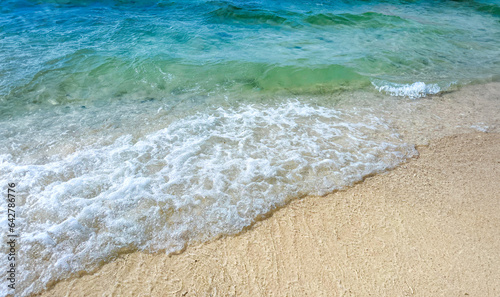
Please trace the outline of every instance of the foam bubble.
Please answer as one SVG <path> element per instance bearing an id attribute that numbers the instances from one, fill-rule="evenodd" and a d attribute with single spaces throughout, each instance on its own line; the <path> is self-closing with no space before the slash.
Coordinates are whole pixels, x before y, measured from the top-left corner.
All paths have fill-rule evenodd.
<path id="1" fill-rule="evenodd" d="M 413 99 L 424 97 L 431 94 L 436 94 L 442 91 L 438 84 L 426 84 L 423 82 L 416 82 L 412 84 L 406 84 L 386 83 L 378 86 L 375 82 L 371 82 L 379 92 L 384 92 L 392 96 L 407 97 Z"/>
<path id="2" fill-rule="evenodd" d="M 490 126 L 486 125 L 487 124 L 481 122 L 470 126 L 470 128 L 474 129 L 480 132 L 484 132 L 487 133 L 491 128 Z"/>
<path id="3" fill-rule="evenodd" d="M 66 277 L 79 271 L 89 271 L 123 253 L 138 250 L 175 252 L 192 242 L 207 240 L 222 234 L 235 234 L 251 224 L 257 217 L 285 204 L 291 199 L 308 195 L 322 195 L 361 180 L 364 176 L 391 168 L 416 153 L 413 147 L 407 145 L 379 118 L 363 112 L 345 112 L 291 102 L 275 107 L 244 106 L 239 109 L 218 109 L 180 119 L 163 128 L 137 139 L 125 134 L 111 144 L 77 148 L 75 152 L 52 157 L 39 164 L 20 163 L 8 153 L 0 156 L 0 181 L 17 181 L 20 194 L 18 201 L 19 225 L 21 237 L 20 261 L 19 297 L 42 290 L 49 282 Z M 62 135 L 58 142 L 66 141 Z"/>

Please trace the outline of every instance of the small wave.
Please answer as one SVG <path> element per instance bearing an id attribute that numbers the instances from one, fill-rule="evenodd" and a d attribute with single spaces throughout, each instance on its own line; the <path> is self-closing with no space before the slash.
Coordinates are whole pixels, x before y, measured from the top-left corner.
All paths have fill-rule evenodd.
<path id="1" fill-rule="evenodd" d="M 237 23 L 249 25 L 263 24 L 274 25 L 280 25 L 286 22 L 288 20 L 286 18 L 278 15 L 272 11 L 267 11 L 260 9 L 256 8 L 244 7 L 240 7 L 232 5 L 227 5 L 213 11 L 208 14 L 213 22 L 230 23 Z"/>
<path id="2" fill-rule="evenodd" d="M 473 5 L 477 11 L 490 14 L 493 16 L 498 17 L 500 16 L 500 6 L 493 4 L 481 3 L 473 2 L 474 5 Z"/>
<path id="3" fill-rule="evenodd" d="M 19 281 L 18 295 L 24 296 L 41 290 L 49 283 L 81 271 L 90 271 L 120 254 L 138 250 L 175 252 L 191 242 L 210 239 L 222 234 L 235 234 L 251 224 L 255 219 L 292 199 L 310 194 L 321 195 L 354 183 L 365 176 L 392 168 L 416 152 L 414 148 L 402 142 L 398 135 L 380 119 L 366 112 L 345 112 L 292 102 L 273 107 L 245 105 L 238 109 L 218 109 L 180 119 L 147 135 L 135 140 L 129 135 L 120 136 L 114 143 L 80 148 L 68 155 L 51 157 L 42 163 L 18 163 L 10 152 L 0 155 L 0 181 L 16 180 L 25 196 L 19 199 L 18 208 L 24 221 L 21 225 L 22 263 L 20 270 L 26 272 Z M 62 143 L 68 142 L 62 134 L 55 142 Z"/>
<path id="4" fill-rule="evenodd" d="M 412 84 L 403 84 L 389 83 L 382 85 L 378 85 L 374 82 L 372 82 L 373 86 L 380 92 L 384 92 L 392 96 L 407 97 L 413 99 L 424 97 L 428 95 L 436 94 L 442 91 L 441 87 L 437 84 L 427 84 L 423 82 L 416 82 Z"/>
<path id="5" fill-rule="evenodd" d="M 344 26 L 362 28 L 393 28 L 399 26 L 404 23 L 408 23 L 409 22 L 401 17 L 372 12 L 365 12 L 367 13 L 357 14 L 345 13 L 341 14 L 323 13 L 312 15 L 305 18 L 304 21 L 312 25 L 321 26 Z"/>

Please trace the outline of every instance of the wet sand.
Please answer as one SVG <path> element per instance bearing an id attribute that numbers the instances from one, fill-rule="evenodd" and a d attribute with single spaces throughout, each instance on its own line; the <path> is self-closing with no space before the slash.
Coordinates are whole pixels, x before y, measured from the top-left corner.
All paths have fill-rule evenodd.
<path id="1" fill-rule="evenodd" d="M 445 137 L 418 148 L 420 155 L 390 172 L 367 178 L 359 184 L 323 197 L 308 197 L 291 203 L 237 236 L 224 237 L 210 242 L 189 247 L 178 255 L 131 253 L 105 265 L 95 273 L 59 282 L 41 296 L 369 296 L 500 296 L 500 175 L 500 134 L 476 132 Z"/>

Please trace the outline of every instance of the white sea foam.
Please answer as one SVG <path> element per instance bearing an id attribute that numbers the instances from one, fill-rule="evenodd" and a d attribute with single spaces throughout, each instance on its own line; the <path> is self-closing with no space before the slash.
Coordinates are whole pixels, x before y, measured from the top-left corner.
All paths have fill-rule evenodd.
<path id="1" fill-rule="evenodd" d="M 470 128 L 474 129 L 480 132 L 488 132 L 490 129 L 490 127 L 484 123 L 479 123 L 477 124 L 471 125 Z"/>
<path id="2" fill-rule="evenodd" d="M 51 281 L 66 277 L 78 271 L 91 270 L 121 253 L 138 250 L 174 252 L 194 241 L 206 240 L 221 234 L 235 234 L 251 224 L 257 216 L 264 214 L 294 198 L 310 194 L 321 195 L 361 180 L 364 176 L 391 168 L 416 153 L 413 147 L 402 143 L 397 134 L 381 120 L 367 113 L 349 113 L 296 103 L 287 103 L 274 108 L 249 106 L 237 110 L 219 109 L 177 120 L 164 128 L 138 139 L 125 134 L 109 145 L 79 148 L 73 153 L 50 157 L 45 162 L 33 164 L 21 163 L 9 153 L 0 154 L 0 183 L 16 181 L 19 194 L 17 208 L 20 238 L 19 263 L 18 295 L 23 296 L 40 290 Z M 1 292 L 5 295 L 6 285 L 2 284 Z M 63 135 L 57 142 L 66 141 Z M 5 215 L 0 223 L 5 226 Z"/>
<path id="3" fill-rule="evenodd" d="M 416 82 L 412 84 L 408 84 L 384 83 L 378 83 L 372 82 L 373 86 L 380 92 L 384 92 L 392 96 L 407 97 L 413 99 L 424 97 L 431 94 L 436 94 L 442 91 L 438 84 L 426 84 L 423 82 Z"/>

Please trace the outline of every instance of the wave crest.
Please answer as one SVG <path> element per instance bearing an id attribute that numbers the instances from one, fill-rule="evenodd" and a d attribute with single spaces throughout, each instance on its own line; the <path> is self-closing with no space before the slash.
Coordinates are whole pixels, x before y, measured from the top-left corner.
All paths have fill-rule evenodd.
<path id="1" fill-rule="evenodd" d="M 416 82 L 412 84 L 405 84 L 387 83 L 382 85 L 378 85 L 373 81 L 373 86 L 380 92 L 384 92 L 392 96 L 407 97 L 413 99 L 424 97 L 428 95 L 436 94 L 442 91 L 441 87 L 437 84 L 427 84 L 423 82 Z"/>

